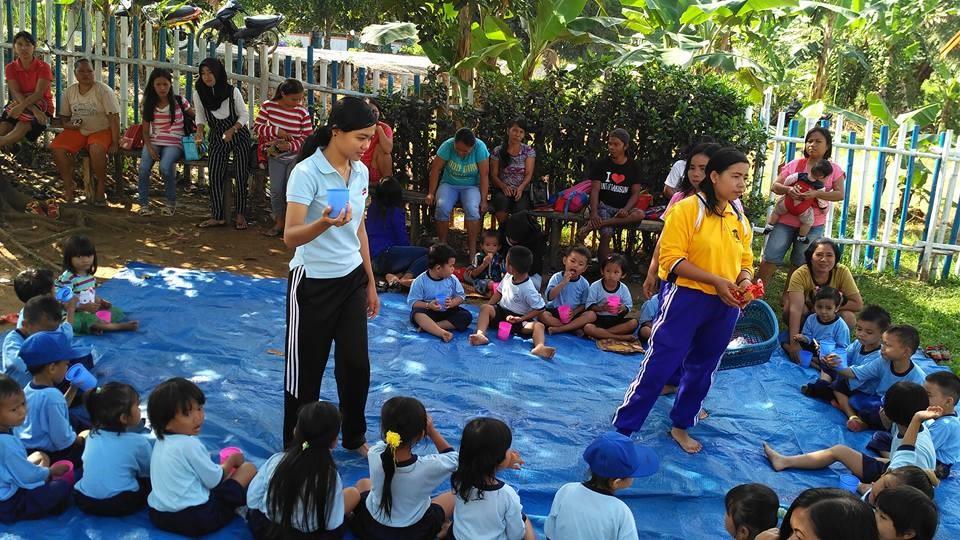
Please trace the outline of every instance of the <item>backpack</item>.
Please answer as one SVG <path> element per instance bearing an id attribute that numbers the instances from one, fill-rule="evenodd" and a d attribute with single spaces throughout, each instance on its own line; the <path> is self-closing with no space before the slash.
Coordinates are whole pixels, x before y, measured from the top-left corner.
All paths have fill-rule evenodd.
<path id="1" fill-rule="evenodd" d="M 589 203 L 592 183 L 592 180 L 586 180 L 576 184 L 569 188 L 563 190 L 558 193 L 553 207 L 555 212 L 561 212 L 565 215 L 572 213 L 578 213 Z"/>

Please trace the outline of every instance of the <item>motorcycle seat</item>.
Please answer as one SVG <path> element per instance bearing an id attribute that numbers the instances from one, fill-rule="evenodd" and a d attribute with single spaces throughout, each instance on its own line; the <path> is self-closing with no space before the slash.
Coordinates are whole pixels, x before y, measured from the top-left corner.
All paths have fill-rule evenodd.
<path id="1" fill-rule="evenodd" d="M 197 9 L 195 6 L 189 5 L 184 5 L 174 8 L 164 8 L 164 18 L 167 20 L 175 20 L 192 16 L 196 13 Z"/>
<path id="2" fill-rule="evenodd" d="M 265 28 L 278 25 L 284 18 L 282 15 L 256 15 L 254 16 L 249 16 L 244 18 L 245 25 L 249 28 Z"/>

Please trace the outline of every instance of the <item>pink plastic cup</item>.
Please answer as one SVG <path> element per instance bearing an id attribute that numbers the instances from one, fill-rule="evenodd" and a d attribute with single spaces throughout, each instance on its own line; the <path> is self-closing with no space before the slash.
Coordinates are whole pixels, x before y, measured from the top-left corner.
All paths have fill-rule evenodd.
<path id="1" fill-rule="evenodd" d="M 499 288 L 500 283 L 499 282 L 491 281 L 488 286 L 491 296 L 496 294 Z"/>
<path id="2" fill-rule="evenodd" d="M 110 310 L 100 310 L 96 312 L 96 317 L 105 323 L 110 323 L 112 319 L 112 315 Z"/>
<path id="3" fill-rule="evenodd" d="M 571 316 L 571 306 L 565 305 L 560 305 L 557 309 L 561 322 L 565 324 L 570 322 Z"/>
<path id="4" fill-rule="evenodd" d="M 221 465 L 227 462 L 228 458 L 229 460 L 232 455 L 238 454 L 242 454 L 242 450 L 237 447 L 226 447 L 220 450 L 220 461 Z M 235 469 L 230 471 L 232 475 L 232 473 Z"/>
<path id="5" fill-rule="evenodd" d="M 512 323 L 505 321 L 501 321 L 498 326 L 498 339 L 506 341 L 510 336 L 512 327 Z"/>
<path id="6" fill-rule="evenodd" d="M 66 482 L 72 485 L 75 483 L 74 466 L 72 462 L 68 460 L 63 460 L 55 462 L 51 466 L 63 465 L 67 466 L 67 471 L 61 475 L 54 477 L 54 479 Z"/>
<path id="7" fill-rule="evenodd" d="M 617 295 L 610 295 L 607 297 L 607 301 L 608 307 L 610 312 L 616 314 L 620 311 L 621 298 Z"/>

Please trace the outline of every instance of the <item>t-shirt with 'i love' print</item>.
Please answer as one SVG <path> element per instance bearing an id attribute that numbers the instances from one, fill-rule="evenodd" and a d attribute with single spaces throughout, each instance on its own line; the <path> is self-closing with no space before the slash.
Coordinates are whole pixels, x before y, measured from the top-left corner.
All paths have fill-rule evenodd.
<path id="1" fill-rule="evenodd" d="M 623 164 L 617 164 L 608 156 L 594 164 L 589 175 L 589 180 L 601 183 L 599 197 L 600 202 L 608 206 L 620 209 L 625 208 L 631 196 L 632 185 L 641 183 L 638 169 L 635 161 L 629 157 Z"/>

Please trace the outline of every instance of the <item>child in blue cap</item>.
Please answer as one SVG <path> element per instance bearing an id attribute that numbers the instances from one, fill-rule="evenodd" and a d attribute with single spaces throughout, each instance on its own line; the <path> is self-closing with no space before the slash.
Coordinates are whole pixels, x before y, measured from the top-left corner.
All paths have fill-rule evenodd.
<path id="1" fill-rule="evenodd" d="M 72 361 L 90 354 L 87 349 L 73 346 L 69 337 L 62 330 L 37 332 L 26 339 L 21 347 L 19 355 L 34 378 L 24 389 L 28 411 L 27 418 L 17 433 L 28 452 L 41 451 L 49 455 L 51 461 L 70 460 L 78 470 L 82 467 L 82 454 L 84 446 L 86 430 L 78 436 L 71 427 L 67 404 L 75 395 L 77 389 L 71 388 L 65 395 L 56 388 L 64 379 Z"/>
<path id="2" fill-rule="evenodd" d="M 635 443 L 627 436 L 612 431 L 600 435 L 585 451 L 583 456 L 591 471 L 591 478 L 587 482 L 566 484 L 557 492 L 545 524 L 545 534 L 552 540 L 578 540 L 588 538 L 598 538 L 622 540 L 636 540 L 638 536 L 633 515 L 628 506 L 614 495 L 616 491 L 629 488 L 635 478 L 650 476 L 656 472 L 659 466 L 659 459 L 652 449 Z"/>

